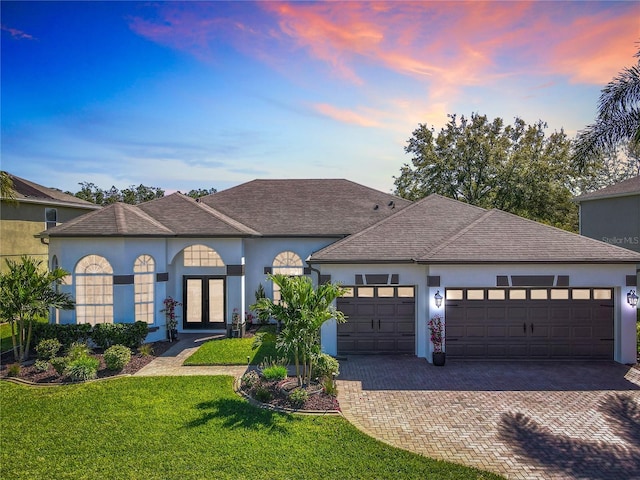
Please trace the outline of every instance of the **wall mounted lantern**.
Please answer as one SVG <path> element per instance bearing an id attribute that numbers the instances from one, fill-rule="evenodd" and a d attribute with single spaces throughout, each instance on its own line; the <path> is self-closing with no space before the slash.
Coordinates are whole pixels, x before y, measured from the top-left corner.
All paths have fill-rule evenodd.
<path id="1" fill-rule="evenodd" d="M 434 296 L 435 302 L 436 307 L 439 308 L 441 307 L 443 298 L 440 294 L 438 290 Z M 637 302 L 637 297 L 636 300 Z"/>
<path id="2" fill-rule="evenodd" d="M 638 296 L 634 290 L 631 290 L 627 295 L 627 300 L 628 304 L 635 308 L 636 306 L 637 308 L 638 300 Z"/>

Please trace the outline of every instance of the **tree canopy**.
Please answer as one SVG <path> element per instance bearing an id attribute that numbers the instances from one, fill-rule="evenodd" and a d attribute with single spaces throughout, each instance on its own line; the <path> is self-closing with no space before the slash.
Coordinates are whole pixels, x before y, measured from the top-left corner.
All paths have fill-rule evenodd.
<path id="1" fill-rule="evenodd" d="M 574 148 L 574 160 L 578 168 L 582 170 L 588 167 L 589 163 L 600 156 L 605 156 L 621 145 L 628 143 L 628 147 L 633 151 L 637 152 L 640 147 L 640 48 L 635 55 L 638 60 L 635 65 L 624 69 L 610 82 L 602 89 L 598 104 L 598 111 L 595 123 L 588 126 L 578 134 Z"/>
<path id="2" fill-rule="evenodd" d="M 90 182 L 82 182 L 78 184 L 82 187 L 77 193 L 66 192 L 78 198 L 100 205 L 105 206 L 118 202 L 122 202 L 130 204 L 137 204 L 163 197 L 165 193 L 163 189 L 156 187 L 148 187 L 141 184 L 137 186 L 133 185 L 120 191 L 119 189 L 113 186 L 108 190 L 104 190 Z"/>
<path id="3" fill-rule="evenodd" d="M 571 142 L 563 131 L 546 134 L 547 124 L 541 120 L 529 126 L 521 118 L 516 118 L 513 125 L 506 125 L 501 117 L 489 120 L 486 115 L 472 113 L 470 117 L 449 115 L 449 121 L 437 135 L 433 128 L 421 123 L 408 141 L 405 151 L 412 155 L 411 164 L 402 165 L 400 176 L 395 177 L 396 194 L 404 198 L 415 200 L 435 193 L 488 209 L 496 208 L 538 221 L 576 232 L 578 226 L 577 207 L 571 200 L 577 189 L 577 173 L 571 161 Z"/>

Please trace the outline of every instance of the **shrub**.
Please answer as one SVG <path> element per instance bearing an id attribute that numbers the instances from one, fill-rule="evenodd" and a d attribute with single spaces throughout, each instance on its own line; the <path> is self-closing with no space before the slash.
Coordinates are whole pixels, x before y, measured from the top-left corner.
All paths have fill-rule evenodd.
<path id="1" fill-rule="evenodd" d="M 45 372 L 47 371 L 49 367 L 49 363 L 47 360 L 39 359 L 34 362 L 34 369 L 35 371 L 40 373 Z"/>
<path id="2" fill-rule="evenodd" d="M 61 342 L 56 338 L 51 338 L 42 340 L 38 343 L 35 349 L 39 360 L 44 360 L 46 361 L 54 358 L 62 346 Z"/>
<path id="3" fill-rule="evenodd" d="M 263 369 L 262 372 L 263 377 L 267 380 L 282 380 L 286 378 L 288 374 L 286 366 L 273 365 L 275 366 L 270 366 Z"/>
<path id="4" fill-rule="evenodd" d="M 309 393 L 305 390 L 301 388 L 297 388 L 290 393 L 289 398 L 292 404 L 296 407 L 302 407 L 309 398 Z"/>
<path id="5" fill-rule="evenodd" d="M 241 379 L 241 384 L 244 388 L 249 389 L 250 389 L 259 382 L 259 376 L 256 371 L 251 371 L 244 374 Z"/>
<path id="6" fill-rule="evenodd" d="M 91 354 L 91 350 L 86 343 L 80 342 L 73 342 L 67 350 L 67 356 L 71 362 L 80 358 L 89 356 Z"/>
<path id="7" fill-rule="evenodd" d="M 139 321 L 134 323 L 116 323 L 112 324 L 106 323 L 95 325 L 91 334 L 91 338 L 96 345 L 101 348 L 106 349 L 113 345 L 123 345 L 133 349 L 137 348 L 142 344 L 148 333 L 148 323 Z"/>
<path id="8" fill-rule="evenodd" d="M 62 324 L 34 323 L 32 333 L 34 345 L 37 345 L 41 340 L 48 339 L 57 339 L 63 346 L 67 347 L 76 342 L 82 342 L 86 343 L 90 337 L 92 326 L 89 324 Z"/>
<path id="9" fill-rule="evenodd" d="M 256 389 L 255 394 L 255 399 L 261 402 L 265 403 L 270 401 L 272 397 L 272 396 L 271 392 L 265 387 L 261 386 Z"/>
<path id="10" fill-rule="evenodd" d="M 152 344 L 149 343 L 141 345 L 138 349 L 138 352 L 143 356 L 150 356 L 154 355 L 154 349 Z"/>
<path id="11" fill-rule="evenodd" d="M 130 362 L 131 358 L 131 352 L 130 348 L 122 345 L 115 345 L 108 348 L 104 353 L 104 360 L 106 365 L 109 370 L 116 371 L 120 371 Z"/>
<path id="12" fill-rule="evenodd" d="M 58 375 L 63 375 L 70 360 L 66 357 L 55 357 L 50 360 L 50 363 Z"/>
<path id="13" fill-rule="evenodd" d="M 324 353 L 322 353 L 317 356 L 315 364 L 315 371 L 319 378 L 326 378 L 331 379 L 339 374 L 339 362 L 333 357 Z"/>
<path id="14" fill-rule="evenodd" d="M 322 382 L 323 388 L 325 393 L 332 396 L 337 396 L 337 387 L 335 382 L 333 378 L 329 377 L 325 377 Z"/>
<path id="15" fill-rule="evenodd" d="M 9 364 L 7 371 L 7 375 L 10 377 L 15 377 L 19 376 L 21 369 L 21 367 L 19 363 L 14 363 L 10 365 Z"/>
<path id="16" fill-rule="evenodd" d="M 65 371 L 72 381 L 84 381 L 96 378 L 99 365 L 99 361 L 96 357 L 84 356 L 71 361 L 68 365 Z"/>

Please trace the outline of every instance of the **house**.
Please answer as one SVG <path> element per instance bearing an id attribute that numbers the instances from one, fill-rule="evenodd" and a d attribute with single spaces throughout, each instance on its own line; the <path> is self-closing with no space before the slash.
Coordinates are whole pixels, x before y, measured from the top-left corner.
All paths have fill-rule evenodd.
<path id="1" fill-rule="evenodd" d="M 50 241 L 50 262 L 72 272 L 64 288 L 76 297 L 77 310 L 59 313 L 61 323 L 147 320 L 151 328 L 150 341 L 166 337 L 162 301 L 170 296 L 181 301 L 179 331 L 224 332 L 234 311 L 246 312 L 255 300 L 254 293 L 262 284 L 267 295 L 277 299 L 279 294 L 265 274 L 310 275 L 315 282 L 334 281 L 349 287 L 336 305 L 350 317 L 347 323 L 326 322 L 321 329 L 323 351 L 332 354 L 411 354 L 431 360 L 432 348 L 426 322 L 438 313 L 446 324 L 445 347 L 448 357 L 466 359 L 613 360 L 623 363 L 635 363 L 635 309 L 626 303 L 626 284 L 640 262 L 639 253 L 527 220 L 498 210 L 487 210 L 435 195 L 414 203 L 346 180 L 255 180 L 195 201 L 179 193 L 136 206 L 116 204 L 78 218 L 42 233 Z"/>
<path id="2" fill-rule="evenodd" d="M 9 174 L 15 194 L 14 202 L 4 198 L 0 199 L 0 269 L 4 270 L 6 266 L 6 259 L 17 260 L 24 254 L 46 262 L 48 258 L 48 246 L 37 237 L 43 229 L 48 229 L 86 213 L 101 207 L 55 189 L 45 187 L 16 176 Z"/>
<path id="3" fill-rule="evenodd" d="M 602 189 L 576 197 L 574 201 L 578 203 L 580 211 L 580 233 L 586 236 L 635 251 L 640 253 L 640 175 Z"/>

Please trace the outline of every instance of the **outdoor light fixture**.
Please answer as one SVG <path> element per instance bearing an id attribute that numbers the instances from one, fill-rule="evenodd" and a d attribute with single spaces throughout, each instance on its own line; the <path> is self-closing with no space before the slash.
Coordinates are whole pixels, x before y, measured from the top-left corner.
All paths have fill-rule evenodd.
<path id="1" fill-rule="evenodd" d="M 627 300 L 628 304 L 635 308 L 637 306 L 638 302 L 638 296 L 634 290 L 631 290 L 627 295 Z"/>
<path id="2" fill-rule="evenodd" d="M 439 308 L 441 307 L 443 298 L 440 294 L 438 290 L 434 296 L 435 302 L 436 307 Z M 636 298 L 636 303 L 637 301 L 637 296 Z"/>

